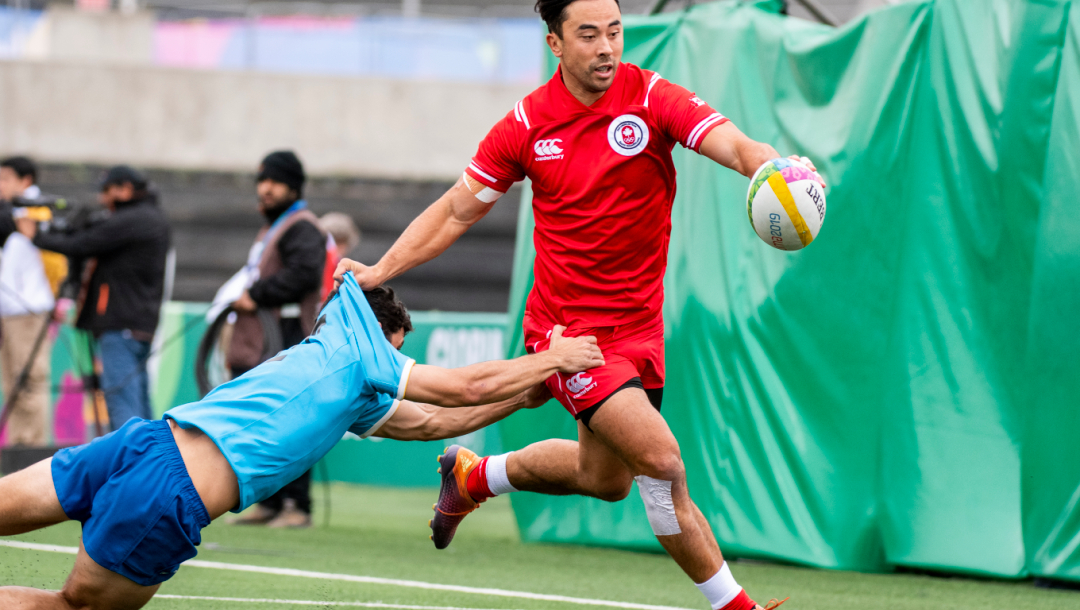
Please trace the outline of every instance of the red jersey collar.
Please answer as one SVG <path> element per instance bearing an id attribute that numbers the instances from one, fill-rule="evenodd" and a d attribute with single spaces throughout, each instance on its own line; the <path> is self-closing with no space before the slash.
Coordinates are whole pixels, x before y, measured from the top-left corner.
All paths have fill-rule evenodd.
<path id="1" fill-rule="evenodd" d="M 569 109 L 596 112 L 603 112 L 612 104 L 611 100 L 618 97 L 617 93 L 622 87 L 625 80 L 625 63 L 620 61 L 616 69 L 616 75 L 611 87 L 595 102 L 590 106 L 586 106 L 571 93 L 566 86 L 562 78 L 561 61 L 552 79 L 555 90 L 559 92 L 558 95 L 564 98 L 564 103 L 569 104 Z"/>

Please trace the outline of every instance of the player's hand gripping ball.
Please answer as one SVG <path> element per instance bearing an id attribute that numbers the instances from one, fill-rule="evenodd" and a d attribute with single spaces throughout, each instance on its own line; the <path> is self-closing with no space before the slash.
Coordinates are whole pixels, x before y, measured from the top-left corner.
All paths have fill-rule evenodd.
<path id="1" fill-rule="evenodd" d="M 826 212 L 826 202 L 821 177 L 802 163 L 793 159 L 777 158 L 764 163 L 751 179 L 747 200 L 747 210 L 750 221 L 759 237 L 768 244 L 778 249 L 789 251 L 799 250 L 807 246 L 816 238 L 823 223 Z"/>

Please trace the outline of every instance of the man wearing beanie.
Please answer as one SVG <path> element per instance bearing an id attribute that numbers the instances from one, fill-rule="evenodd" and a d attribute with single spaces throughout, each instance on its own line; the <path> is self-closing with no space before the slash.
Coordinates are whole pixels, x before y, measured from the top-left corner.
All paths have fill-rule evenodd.
<path id="1" fill-rule="evenodd" d="M 259 209 L 266 221 L 249 254 L 246 270 L 249 278 L 248 288 L 232 305 L 238 315 L 228 349 L 228 362 L 235 378 L 263 361 L 263 331 L 256 313 L 259 309 L 269 310 L 279 319 L 283 348 L 289 348 L 301 342 L 313 329 L 320 300 L 321 280 L 327 258 L 327 238 L 303 198 L 305 175 L 301 162 L 293 151 L 276 151 L 267 155 L 259 166 L 256 182 Z M 267 525 L 271 527 L 306 527 L 311 524 L 310 475 L 309 471 L 254 508 L 251 513 L 237 520 L 238 524 Z"/>

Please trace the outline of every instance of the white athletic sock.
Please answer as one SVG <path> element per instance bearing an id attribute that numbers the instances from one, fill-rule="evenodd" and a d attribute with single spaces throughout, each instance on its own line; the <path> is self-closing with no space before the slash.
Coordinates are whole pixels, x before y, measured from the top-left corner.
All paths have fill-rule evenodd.
<path id="1" fill-rule="evenodd" d="M 488 488 L 492 494 L 497 495 L 519 491 L 509 482 L 506 467 L 507 458 L 514 452 L 510 452 L 500 455 L 488 457 L 485 471 Z"/>
<path id="2" fill-rule="evenodd" d="M 726 560 L 719 571 L 706 582 L 696 585 L 706 598 L 714 610 L 719 610 L 734 600 L 743 589 L 737 584 L 732 575 Z"/>

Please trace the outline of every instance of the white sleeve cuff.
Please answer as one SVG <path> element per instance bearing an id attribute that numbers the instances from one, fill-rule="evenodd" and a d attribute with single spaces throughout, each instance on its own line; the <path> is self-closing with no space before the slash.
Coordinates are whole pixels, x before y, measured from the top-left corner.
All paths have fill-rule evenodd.
<path id="1" fill-rule="evenodd" d="M 398 401 L 404 398 L 405 393 L 408 381 L 412 368 L 416 361 L 410 358 L 407 363 L 404 365 L 395 397 Z"/>
<path id="2" fill-rule="evenodd" d="M 363 434 L 358 437 L 364 439 L 368 438 L 382 427 L 396 412 L 400 404 L 400 400 L 394 400 L 391 406 L 384 415 Z"/>

